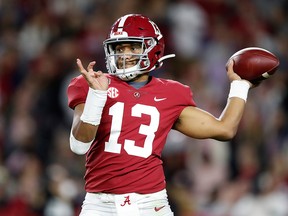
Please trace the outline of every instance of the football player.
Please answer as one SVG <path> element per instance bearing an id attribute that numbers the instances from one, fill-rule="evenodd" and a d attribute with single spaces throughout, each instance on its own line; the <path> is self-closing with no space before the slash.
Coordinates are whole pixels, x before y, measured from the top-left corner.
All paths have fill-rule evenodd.
<path id="1" fill-rule="evenodd" d="M 218 118 L 195 106 L 190 88 L 178 82 L 150 76 L 149 72 L 162 66 L 163 60 L 174 55 L 164 56 L 164 38 L 156 24 L 148 18 L 139 14 L 128 14 L 118 19 L 113 25 L 107 39 L 103 42 L 106 58 L 108 73 L 92 70 L 97 62 L 90 62 L 86 70 L 82 65 L 81 60 L 77 59 L 80 75 L 72 79 L 67 91 L 69 107 L 74 110 L 74 114 L 70 137 L 70 146 L 72 151 L 78 154 L 86 154 L 86 165 L 85 184 L 86 196 L 82 206 L 81 216 L 112 215 L 151 215 L 173 215 L 167 198 L 165 178 L 162 165 L 161 154 L 168 134 L 171 129 L 179 131 L 187 136 L 200 139 L 211 138 L 224 141 L 233 138 L 236 132 L 244 110 L 246 100 L 251 83 L 240 78 L 232 69 L 232 61 L 227 66 L 227 75 L 231 83 L 227 104 L 220 117 Z"/>

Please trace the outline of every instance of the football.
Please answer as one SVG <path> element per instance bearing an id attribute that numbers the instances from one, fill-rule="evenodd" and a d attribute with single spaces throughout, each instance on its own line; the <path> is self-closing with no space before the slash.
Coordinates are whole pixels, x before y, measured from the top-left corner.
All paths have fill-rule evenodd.
<path id="1" fill-rule="evenodd" d="M 231 59 L 234 61 L 233 69 L 235 73 L 237 73 L 241 78 L 249 81 L 254 84 L 259 84 L 263 80 L 268 78 L 275 73 L 278 68 L 279 64 L 279 60 L 274 54 L 269 51 L 262 48 L 256 47 L 251 47 L 243 49 L 238 51 L 231 56 L 228 61 Z"/>

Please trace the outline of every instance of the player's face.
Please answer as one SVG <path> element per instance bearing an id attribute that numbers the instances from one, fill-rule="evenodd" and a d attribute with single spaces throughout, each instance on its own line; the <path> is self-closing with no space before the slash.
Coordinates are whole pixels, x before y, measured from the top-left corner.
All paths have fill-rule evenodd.
<path id="1" fill-rule="evenodd" d="M 118 56 L 116 60 L 117 64 L 117 67 L 120 69 L 129 68 L 135 66 L 139 60 L 139 54 L 142 54 L 143 52 L 143 48 L 141 44 L 142 43 L 138 43 L 134 42 L 136 43 L 125 43 L 116 45 L 115 50 L 115 51 Z"/>

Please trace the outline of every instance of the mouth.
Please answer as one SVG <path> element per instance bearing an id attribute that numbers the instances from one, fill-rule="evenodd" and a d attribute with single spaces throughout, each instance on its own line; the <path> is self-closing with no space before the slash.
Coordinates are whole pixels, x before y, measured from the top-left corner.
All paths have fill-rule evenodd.
<path id="1" fill-rule="evenodd" d="M 118 64 L 118 68 L 121 69 L 130 68 L 136 65 L 138 61 L 139 60 L 128 60 L 130 61 L 120 62 Z"/>

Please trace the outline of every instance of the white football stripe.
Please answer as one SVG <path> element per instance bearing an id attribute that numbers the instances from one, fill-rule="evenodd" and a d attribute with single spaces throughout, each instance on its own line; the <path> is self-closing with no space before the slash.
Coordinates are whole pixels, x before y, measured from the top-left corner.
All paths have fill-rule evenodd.
<path id="1" fill-rule="evenodd" d="M 266 72 L 262 74 L 263 77 L 267 79 L 268 78 L 271 76 Z"/>
<path id="2" fill-rule="evenodd" d="M 131 15 L 126 15 L 122 17 L 118 25 L 118 30 L 116 31 L 121 32 L 123 31 L 123 27 L 127 18 L 129 18 L 127 17 Z"/>

